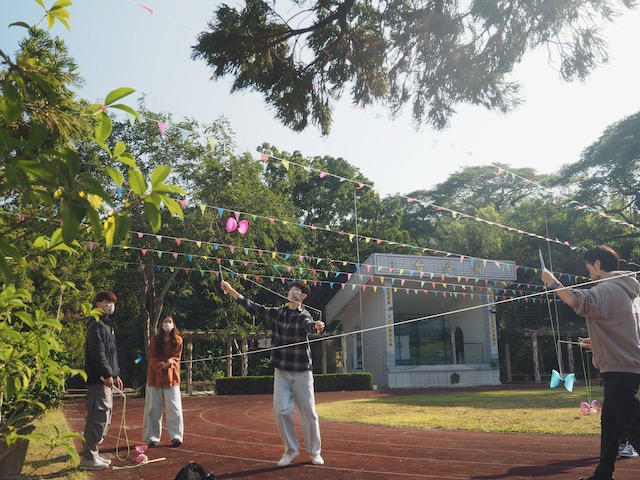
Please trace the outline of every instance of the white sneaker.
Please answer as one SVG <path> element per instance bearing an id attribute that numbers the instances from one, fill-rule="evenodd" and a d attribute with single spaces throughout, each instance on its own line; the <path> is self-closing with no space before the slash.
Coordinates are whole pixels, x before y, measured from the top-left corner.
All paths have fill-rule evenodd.
<path id="1" fill-rule="evenodd" d="M 285 453 L 277 463 L 278 467 L 284 467 L 289 465 L 293 459 L 297 457 L 299 453 L 298 451 L 295 451 L 291 453 Z"/>
<path id="2" fill-rule="evenodd" d="M 324 465 L 324 460 L 320 454 L 315 454 L 317 455 L 312 455 L 310 456 L 312 464 L 317 465 Z"/>
<path id="3" fill-rule="evenodd" d="M 621 444 L 619 450 L 618 455 L 621 457 L 629 458 L 638 457 L 639 455 L 633 447 L 629 442 L 624 443 L 626 444 Z"/>
<path id="4" fill-rule="evenodd" d="M 79 469 L 81 470 L 96 471 L 108 469 L 109 465 L 97 459 L 83 459 L 79 465 Z"/>
<path id="5" fill-rule="evenodd" d="M 104 463 L 109 466 L 110 466 L 112 462 L 111 460 L 104 457 L 98 455 L 98 460 L 103 463 Z"/>

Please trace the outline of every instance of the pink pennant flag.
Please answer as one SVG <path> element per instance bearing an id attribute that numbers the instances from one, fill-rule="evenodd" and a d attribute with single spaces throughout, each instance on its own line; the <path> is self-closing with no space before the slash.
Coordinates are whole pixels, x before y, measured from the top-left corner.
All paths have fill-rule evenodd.
<path id="1" fill-rule="evenodd" d="M 167 129 L 167 123 L 159 121 L 157 121 L 157 124 L 161 135 L 163 138 Z"/>
<path id="2" fill-rule="evenodd" d="M 269 219 L 268 217 L 269 222 L 273 225 L 275 224 L 275 219 L 270 217 Z"/>
<path id="3" fill-rule="evenodd" d="M 147 251 L 147 249 L 143 248 L 142 247 L 141 252 L 143 256 L 146 255 Z"/>
<path id="4" fill-rule="evenodd" d="M 266 162 L 264 163 L 268 162 L 269 158 L 270 157 L 266 154 L 262 153 L 261 156 L 261 161 Z"/>
<path id="5" fill-rule="evenodd" d="M 138 238 L 142 238 L 144 234 L 141 232 L 137 232 L 137 234 Z"/>
<path id="6" fill-rule="evenodd" d="M 185 200 L 184 199 L 180 199 L 179 202 L 183 209 L 187 207 L 187 204 Z"/>
<path id="7" fill-rule="evenodd" d="M 498 168 L 497 172 L 495 174 L 496 176 L 500 176 L 504 171 L 504 169 L 502 168 Z"/>
<path id="8" fill-rule="evenodd" d="M 320 172 L 319 176 L 320 178 L 324 178 L 329 174 L 326 172 Z"/>
<path id="9" fill-rule="evenodd" d="M 180 238 L 176 238 L 175 241 L 178 246 L 181 244 L 181 240 Z"/>
<path id="10" fill-rule="evenodd" d="M 93 242 L 88 242 L 90 252 L 91 251 L 92 251 L 95 245 L 95 243 Z"/>
<path id="11" fill-rule="evenodd" d="M 365 186 L 363 185 L 365 184 L 361 183 L 358 182 L 356 187 L 354 187 L 358 190 L 362 189 Z"/>
<path id="12" fill-rule="evenodd" d="M 174 258 L 175 259 L 177 259 L 179 254 L 177 252 L 173 252 L 172 255 Z"/>

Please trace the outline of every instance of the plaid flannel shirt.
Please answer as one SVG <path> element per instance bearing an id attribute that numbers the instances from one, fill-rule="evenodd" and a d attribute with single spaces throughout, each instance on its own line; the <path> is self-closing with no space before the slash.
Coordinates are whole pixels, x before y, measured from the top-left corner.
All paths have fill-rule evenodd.
<path id="1" fill-rule="evenodd" d="M 272 348 L 301 342 L 305 343 L 283 348 L 277 348 L 271 351 L 271 363 L 276 368 L 287 371 L 303 371 L 312 369 L 311 353 L 309 344 L 305 342 L 308 338 L 306 334 L 315 332 L 316 323 L 306 309 L 302 308 L 297 309 L 268 307 L 258 304 L 240 295 L 237 301 L 249 314 L 270 323 L 272 331 Z"/>

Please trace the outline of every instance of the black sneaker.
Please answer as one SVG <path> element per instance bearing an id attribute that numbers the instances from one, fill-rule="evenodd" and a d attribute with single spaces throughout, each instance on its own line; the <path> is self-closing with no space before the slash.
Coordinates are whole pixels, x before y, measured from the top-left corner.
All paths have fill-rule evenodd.
<path id="1" fill-rule="evenodd" d="M 171 443 L 172 445 L 172 447 L 179 447 L 182 443 L 182 441 L 178 439 L 172 439 Z"/>
<path id="2" fill-rule="evenodd" d="M 157 441 L 150 441 L 148 444 L 149 447 L 152 448 L 157 447 L 159 446 L 159 442 Z"/>

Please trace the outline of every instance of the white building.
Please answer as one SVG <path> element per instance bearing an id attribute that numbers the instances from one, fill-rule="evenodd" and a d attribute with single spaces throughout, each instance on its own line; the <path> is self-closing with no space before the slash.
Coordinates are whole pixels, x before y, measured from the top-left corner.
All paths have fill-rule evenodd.
<path id="1" fill-rule="evenodd" d="M 367 371 L 372 374 L 374 384 L 381 388 L 409 388 L 490 385 L 500 384 L 496 320 L 492 300 L 510 283 L 516 280 L 516 267 L 514 262 L 499 260 L 481 260 L 472 258 L 415 256 L 376 253 L 370 256 L 351 277 L 342 290 L 326 306 L 326 322 L 341 321 L 344 333 L 364 331 L 346 337 L 346 364 L 348 372 Z"/>

